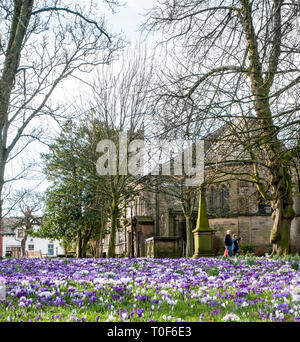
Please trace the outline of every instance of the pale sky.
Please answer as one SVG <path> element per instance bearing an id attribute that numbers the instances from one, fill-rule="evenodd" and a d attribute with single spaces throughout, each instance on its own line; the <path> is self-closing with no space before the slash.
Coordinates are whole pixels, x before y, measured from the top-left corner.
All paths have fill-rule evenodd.
<path id="1" fill-rule="evenodd" d="M 138 42 L 142 40 L 147 46 L 148 51 L 155 46 L 154 35 L 150 34 L 147 35 L 147 39 L 145 41 L 145 35 L 141 36 L 140 27 L 145 20 L 144 14 L 152 7 L 156 0 L 127 0 L 125 7 L 117 7 L 117 13 L 112 14 L 109 8 L 105 11 L 106 22 L 108 27 L 108 31 L 114 33 L 122 33 L 129 44 L 128 49 L 131 45 L 134 48 Z M 82 83 L 78 84 L 74 78 L 69 78 L 63 85 L 58 87 L 56 93 L 61 93 L 61 98 L 63 102 L 73 102 L 73 98 L 78 98 L 77 91 L 80 96 L 85 87 Z M 115 69 L 119 68 L 118 61 L 114 61 Z"/>
<path id="2" fill-rule="evenodd" d="M 126 7 L 121 7 L 116 14 L 107 16 L 107 21 L 114 31 L 118 32 L 123 30 L 129 40 L 134 40 L 139 38 L 139 33 L 137 32 L 144 19 L 142 15 L 146 12 L 147 9 L 151 8 L 155 1 L 156 0 L 127 0 Z"/>

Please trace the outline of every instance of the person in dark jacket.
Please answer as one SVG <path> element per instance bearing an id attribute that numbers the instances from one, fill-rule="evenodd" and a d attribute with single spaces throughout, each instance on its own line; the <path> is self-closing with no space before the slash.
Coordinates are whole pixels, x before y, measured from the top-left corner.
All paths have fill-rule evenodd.
<path id="1" fill-rule="evenodd" d="M 232 244 L 231 231 L 229 230 L 227 230 L 224 240 L 225 249 L 226 248 L 227 248 L 229 256 L 231 257 L 232 255 Z"/>
<path id="2" fill-rule="evenodd" d="M 233 250 L 233 256 L 237 255 L 235 254 L 240 254 L 240 249 L 239 242 L 237 241 L 241 240 L 241 237 L 239 238 L 238 239 L 236 234 L 233 234 L 232 242 Z"/>

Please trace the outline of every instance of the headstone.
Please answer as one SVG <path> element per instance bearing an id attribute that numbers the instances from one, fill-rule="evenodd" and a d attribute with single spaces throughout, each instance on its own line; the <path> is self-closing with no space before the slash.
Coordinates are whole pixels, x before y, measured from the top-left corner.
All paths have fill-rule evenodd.
<path id="1" fill-rule="evenodd" d="M 183 254 L 183 242 L 181 237 L 159 237 L 151 237 L 145 240 L 145 245 L 146 255 L 144 255 L 148 258 L 181 258 Z"/>

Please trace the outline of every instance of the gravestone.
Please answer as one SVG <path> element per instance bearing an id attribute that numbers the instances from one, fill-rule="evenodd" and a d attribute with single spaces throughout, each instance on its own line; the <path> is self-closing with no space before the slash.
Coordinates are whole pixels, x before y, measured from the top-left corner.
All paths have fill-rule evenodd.
<path id="1" fill-rule="evenodd" d="M 146 257 L 149 258 L 181 258 L 183 255 L 183 242 L 181 237 L 159 237 L 157 236 L 146 239 L 145 243 Z"/>

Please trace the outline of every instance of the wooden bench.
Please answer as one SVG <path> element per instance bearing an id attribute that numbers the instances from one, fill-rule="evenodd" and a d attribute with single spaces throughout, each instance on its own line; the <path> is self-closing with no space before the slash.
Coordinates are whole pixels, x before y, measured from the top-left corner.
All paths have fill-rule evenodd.
<path id="1" fill-rule="evenodd" d="M 41 250 L 38 250 L 34 251 L 26 251 L 25 253 L 25 257 L 28 258 L 41 258 L 42 256 Z"/>

